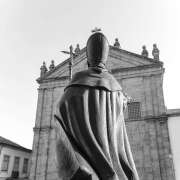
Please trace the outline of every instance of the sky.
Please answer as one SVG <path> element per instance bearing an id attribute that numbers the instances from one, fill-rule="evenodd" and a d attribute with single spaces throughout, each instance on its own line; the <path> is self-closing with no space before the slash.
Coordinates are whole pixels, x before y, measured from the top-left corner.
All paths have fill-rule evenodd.
<path id="1" fill-rule="evenodd" d="M 100 27 L 108 39 L 110 44 L 113 44 L 115 38 L 119 38 L 122 49 L 134 52 L 140 54 L 143 45 L 146 45 L 151 58 L 152 44 L 156 43 L 160 51 L 160 60 L 164 63 L 165 71 L 163 84 L 165 101 L 167 108 L 180 108 L 180 85 L 179 80 L 180 70 L 180 53 L 179 49 L 180 37 L 180 23 L 179 19 L 180 15 L 180 4 L 179 0 L 120 0 L 80 0 L 72 1 L 68 0 L 64 1 L 54 0 L 0 0 L 0 101 L 0 135 L 16 142 L 28 148 L 32 148 L 33 134 L 33 129 L 35 122 L 37 99 L 37 91 L 38 85 L 36 81 L 40 73 L 40 67 L 44 60 L 49 68 L 50 60 L 54 59 L 56 65 L 64 60 L 68 57 L 62 54 L 60 50 L 67 50 L 71 44 L 75 47 L 78 42 L 83 49 L 94 27 Z"/>

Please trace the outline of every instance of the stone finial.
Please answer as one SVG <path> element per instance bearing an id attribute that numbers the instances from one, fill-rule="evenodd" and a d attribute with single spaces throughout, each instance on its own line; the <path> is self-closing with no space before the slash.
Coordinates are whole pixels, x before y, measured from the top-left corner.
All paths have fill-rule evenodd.
<path id="1" fill-rule="evenodd" d="M 142 46 L 142 51 L 141 55 L 144 57 L 148 57 L 148 52 L 145 45 Z"/>
<path id="2" fill-rule="evenodd" d="M 120 48 L 120 44 L 118 38 L 115 39 L 114 47 Z"/>
<path id="3" fill-rule="evenodd" d="M 153 44 L 153 48 L 152 53 L 153 57 L 155 60 L 159 60 L 159 49 L 158 49 L 156 44 Z"/>
<path id="4" fill-rule="evenodd" d="M 50 71 L 54 69 L 55 68 L 54 61 L 55 60 L 52 60 L 50 65 L 49 68 Z"/>
<path id="5" fill-rule="evenodd" d="M 44 60 L 43 63 L 43 64 L 40 69 L 41 73 L 40 71 L 40 77 L 44 76 L 46 74 L 47 70 L 46 64 Z"/>
<path id="6" fill-rule="evenodd" d="M 69 68 L 69 78 L 71 81 L 72 77 L 72 73 L 73 61 L 73 46 L 72 45 L 69 47 L 70 51 L 70 55 Z"/>
<path id="7" fill-rule="evenodd" d="M 70 53 L 70 56 L 73 55 L 73 46 L 71 44 L 69 48 L 70 52 L 69 50 Z"/>
<path id="8" fill-rule="evenodd" d="M 78 43 L 77 45 L 74 52 L 75 52 L 75 55 L 79 55 L 80 53 L 80 47 Z"/>

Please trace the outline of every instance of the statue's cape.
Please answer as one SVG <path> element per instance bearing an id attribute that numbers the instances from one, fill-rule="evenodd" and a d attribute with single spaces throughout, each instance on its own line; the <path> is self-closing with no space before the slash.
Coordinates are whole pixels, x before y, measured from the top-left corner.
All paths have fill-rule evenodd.
<path id="1" fill-rule="evenodd" d="M 85 159 L 95 172 L 99 179 L 104 180 L 131 180 L 129 179 L 139 180 L 132 156 L 130 147 L 126 131 L 123 114 L 123 105 L 124 97 L 119 84 L 111 74 L 106 71 L 98 71 L 98 69 L 89 69 L 89 70 L 77 73 L 67 87 L 57 106 L 56 113 L 56 117 L 68 138 L 75 151 L 76 151 Z M 66 171 L 74 172 L 77 167 L 74 152 L 66 143 L 60 143 L 57 149 L 57 153 L 60 158 L 59 163 L 59 170 L 60 174 L 66 173 Z M 61 135 L 60 134 L 58 142 L 62 142 L 65 136 Z M 67 170 L 63 171 L 63 166 L 68 167 Z M 68 166 L 63 165 L 68 162 Z"/>
<path id="2" fill-rule="evenodd" d="M 106 69 L 94 68 L 89 68 L 88 70 L 82 71 L 75 74 L 73 78 L 69 84 L 66 88 L 70 87 L 71 86 L 81 85 L 86 86 L 103 88 L 109 91 L 121 91 L 122 89 L 120 85 L 116 79 L 115 80 L 114 76 L 109 73 Z"/>

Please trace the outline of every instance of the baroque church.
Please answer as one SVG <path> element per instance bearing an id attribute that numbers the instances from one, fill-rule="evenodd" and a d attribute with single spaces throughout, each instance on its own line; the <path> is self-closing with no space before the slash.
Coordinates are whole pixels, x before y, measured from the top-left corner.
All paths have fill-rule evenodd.
<path id="1" fill-rule="evenodd" d="M 159 59 L 159 51 L 155 43 L 153 46 L 153 58 L 148 58 L 148 52 L 144 45 L 141 55 L 127 51 L 121 48 L 117 38 L 114 44 L 110 48 L 107 65 L 108 70 L 112 73 L 121 85 L 125 94 L 127 94 L 128 99 L 129 99 L 125 113 L 125 121 L 128 135 L 136 167 L 141 180 L 175 180 L 174 171 L 174 167 L 172 157 L 168 127 L 168 116 L 164 102 L 163 89 L 163 80 L 164 70 L 163 63 Z M 41 75 L 37 80 L 39 85 L 36 118 L 34 130 L 33 150 L 31 163 L 30 176 L 30 180 L 58 180 L 58 171 L 56 165 L 56 151 L 55 147 L 56 141 L 56 136 L 54 118 L 54 111 L 57 101 L 61 96 L 70 79 L 71 75 L 79 71 L 87 69 L 86 47 L 80 50 L 79 45 L 78 45 L 71 57 L 56 66 L 54 65 L 54 61 L 52 61 L 48 71 L 45 64 L 45 62 L 41 68 Z"/>

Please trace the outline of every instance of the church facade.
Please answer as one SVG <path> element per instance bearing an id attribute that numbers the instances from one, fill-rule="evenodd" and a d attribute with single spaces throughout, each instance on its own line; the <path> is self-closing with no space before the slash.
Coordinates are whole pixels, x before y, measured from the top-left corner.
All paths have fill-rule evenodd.
<path id="1" fill-rule="evenodd" d="M 163 79 L 164 69 L 163 64 L 155 54 L 154 58 L 148 58 L 147 54 L 145 55 L 139 55 L 122 49 L 118 46 L 110 46 L 110 50 L 108 58 L 107 68 L 112 73 L 122 86 L 124 92 L 130 97 L 125 114 L 125 121 L 130 142 L 137 170 L 141 180 L 174 180 L 175 178 L 168 128 L 168 115 L 165 108 L 163 92 Z M 52 63 L 48 72 L 44 64 L 41 68 L 41 77 L 36 81 L 39 83 L 36 119 L 34 130 L 33 150 L 31 163 L 30 180 L 58 180 L 58 177 L 56 163 L 56 148 L 55 150 L 56 137 L 54 119 L 54 111 L 57 103 L 69 81 L 69 73 L 71 69 L 70 59 L 68 59 L 56 66 Z M 72 73 L 87 69 L 86 49 L 84 48 L 75 55 L 73 60 Z"/>

